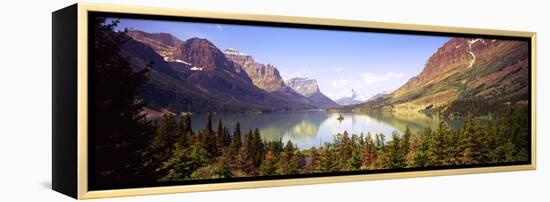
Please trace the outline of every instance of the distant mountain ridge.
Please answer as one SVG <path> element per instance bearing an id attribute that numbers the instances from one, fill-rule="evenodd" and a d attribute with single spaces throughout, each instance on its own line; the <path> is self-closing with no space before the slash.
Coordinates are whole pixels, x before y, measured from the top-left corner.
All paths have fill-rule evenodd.
<path id="1" fill-rule="evenodd" d="M 351 89 L 351 95 L 348 97 L 343 97 L 336 100 L 335 102 L 339 104 L 340 105 L 351 105 L 358 104 L 364 102 L 363 100 L 358 99 L 359 97 L 355 90 L 353 89 Z"/>
<path id="2" fill-rule="evenodd" d="M 293 89 L 297 92 L 306 97 L 310 100 L 317 106 L 321 108 L 328 108 L 338 106 L 338 104 L 329 98 L 321 92 L 317 83 L 316 79 L 300 78 L 291 78 L 286 82 L 289 87 Z"/>
<path id="3" fill-rule="evenodd" d="M 137 30 L 129 30 L 127 34 L 129 40 L 123 45 L 122 52 L 129 57 L 134 67 L 145 67 L 149 61 L 153 62 L 150 82 L 146 86 L 143 95 L 144 100 L 151 106 L 152 110 L 167 110 L 176 112 L 237 111 L 243 112 L 312 109 L 333 106 L 330 99 L 326 100 L 324 95 L 310 98 L 299 93 L 285 84 L 276 67 L 255 62 L 252 56 L 241 53 L 234 49 L 229 49 L 223 52 L 207 39 L 194 38 L 182 40 L 168 33 L 149 33 Z M 323 102 L 318 102 L 319 98 Z"/>
<path id="4" fill-rule="evenodd" d="M 368 99 L 367 101 L 375 100 L 380 99 L 382 99 L 391 94 L 384 92 L 381 93 L 378 93 Z"/>

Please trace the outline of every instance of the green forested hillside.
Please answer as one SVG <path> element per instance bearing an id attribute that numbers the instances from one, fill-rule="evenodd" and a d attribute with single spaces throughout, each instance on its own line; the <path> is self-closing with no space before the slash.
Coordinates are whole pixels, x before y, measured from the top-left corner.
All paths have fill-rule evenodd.
<path id="1" fill-rule="evenodd" d="M 416 111 L 426 111 L 432 109 L 445 111 L 450 104 L 456 101 L 473 100 L 482 100 L 491 104 L 502 105 L 524 105 L 529 99 L 529 66 L 528 43 L 524 41 L 490 40 L 486 39 L 452 38 L 434 53 L 428 60 L 422 72 L 418 75 L 412 78 L 405 84 L 387 96 L 364 103 L 356 105 L 337 107 L 332 110 L 342 110 L 357 111 L 368 110 L 401 111 L 411 110 Z"/>

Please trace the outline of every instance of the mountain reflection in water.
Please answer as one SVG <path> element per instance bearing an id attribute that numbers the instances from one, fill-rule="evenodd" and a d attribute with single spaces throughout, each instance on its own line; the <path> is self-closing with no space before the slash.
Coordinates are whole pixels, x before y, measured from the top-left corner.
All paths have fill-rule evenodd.
<path id="1" fill-rule="evenodd" d="M 423 130 L 425 127 L 437 128 L 440 118 L 437 116 L 428 116 L 422 113 L 408 112 L 410 113 L 335 113 L 323 111 L 295 111 L 291 112 L 281 112 L 250 114 L 242 113 L 213 113 L 213 126 L 216 127 L 219 118 L 221 117 L 223 123 L 229 130 L 232 135 L 236 122 L 240 122 L 242 132 L 259 128 L 262 138 L 267 141 L 274 141 L 280 139 L 285 142 L 290 140 L 297 144 L 299 148 L 306 149 L 314 146 L 318 146 L 324 142 L 332 142 L 334 134 L 341 133 L 345 130 L 349 133 L 358 135 L 362 133 L 365 135 L 369 132 L 373 134 L 382 133 L 389 137 L 393 131 L 402 133 L 408 125 L 413 133 Z M 195 132 L 205 127 L 207 114 L 203 113 L 196 113 L 192 115 L 192 127 Z M 462 124 L 462 120 L 457 119 L 451 120 L 444 120 L 453 128 L 459 128 Z M 341 115 L 344 119 L 339 119 Z"/>

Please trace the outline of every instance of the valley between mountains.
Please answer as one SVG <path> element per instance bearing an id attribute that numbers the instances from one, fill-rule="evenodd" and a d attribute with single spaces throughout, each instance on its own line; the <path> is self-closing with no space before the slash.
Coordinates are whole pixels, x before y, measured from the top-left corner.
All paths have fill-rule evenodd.
<path id="1" fill-rule="evenodd" d="M 293 78 L 283 79 L 275 64 L 265 64 L 257 62 L 252 55 L 245 54 L 236 49 L 221 50 L 207 39 L 193 38 L 182 40 L 168 33 L 149 33 L 137 30 L 129 30 L 121 51 L 130 59 L 132 66 L 138 70 L 152 62 L 150 79 L 141 95 L 147 104 L 149 115 L 162 114 L 168 112 L 265 112 L 307 110 L 351 111 L 355 112 L 366 111 L 430 111 L 445 112 L 453 103 L 478 101 L 511 105 L 527 105 L 529 92 L 528 73 L 528 44 L 524 41 L 516 41 L 463 38 L 451 38 L 438 49 L 427 61 L 422 71 L 396 90 L 389 92 L 382 92 L 365 101 L 355 99 L 357 93 L 352 89 L 352 97 L 332 100 L 324 94 L 314 78 Z"/>

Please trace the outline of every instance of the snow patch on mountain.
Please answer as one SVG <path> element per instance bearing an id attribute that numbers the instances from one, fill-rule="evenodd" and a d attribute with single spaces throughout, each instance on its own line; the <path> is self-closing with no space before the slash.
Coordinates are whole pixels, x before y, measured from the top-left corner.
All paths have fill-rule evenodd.
<path id="1" fill-rule="evenodd" d="M 472 45 L 481 40 L 482 39 L 475 39 L 473 40 L 469 40 L 468 43 L 468 52 L 472 57 L 472 59 L 468 67 L 469 68 L 471 68 L 475 63 L 476 57 L 474 53 L 473 53 L 471 49 Z"/>
<path id="2" fill-rule="evenodd" d="M 229 49 L 224 50 L 224 54 L 232 55 L 243 56 L 249 56 L 248 54 L 244 53 L 241 52 L 236 49 L 232 48 L 227 48 Z"/>

